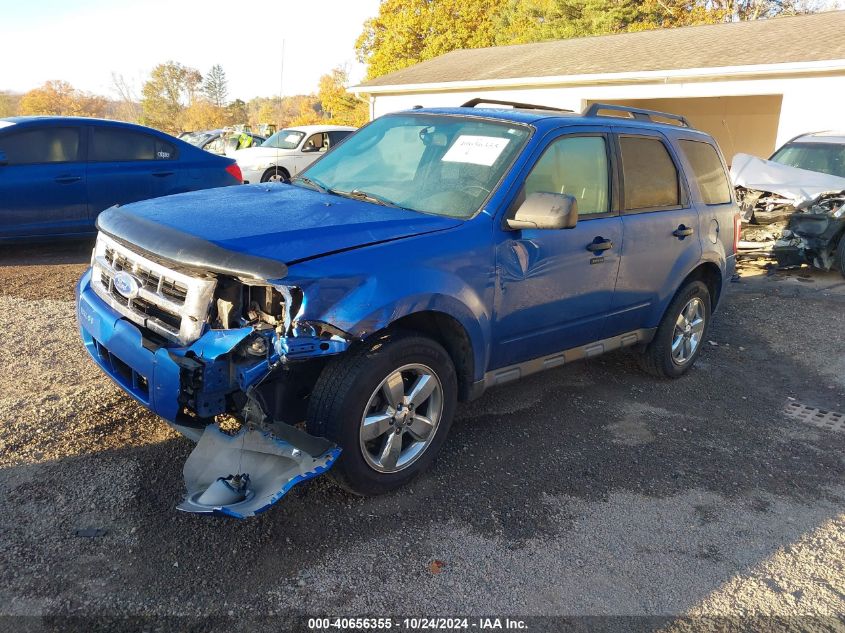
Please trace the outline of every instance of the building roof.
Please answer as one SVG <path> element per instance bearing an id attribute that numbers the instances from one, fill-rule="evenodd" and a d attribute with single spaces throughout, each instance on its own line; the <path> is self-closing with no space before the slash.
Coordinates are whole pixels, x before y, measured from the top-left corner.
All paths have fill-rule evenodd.
<path id="1" fill-rule="evenodd" d="M 570 77 L 597 75 L 780 64 L 845 60 L 845 10 L 807 15 L 597 36 L 489 48 L 456 50 L 441 56 L 363 83 L 354 89 L 364 92 L 381 87 L 505 80 L 524 78 Z"/>

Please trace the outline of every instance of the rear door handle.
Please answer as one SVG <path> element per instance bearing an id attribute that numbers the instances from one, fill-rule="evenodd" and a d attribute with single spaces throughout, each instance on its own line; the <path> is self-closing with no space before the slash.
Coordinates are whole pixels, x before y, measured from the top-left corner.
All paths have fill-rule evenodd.
<path id="1" fill-rule="evenodd" d="M 674 230 L 672 234 L 678 238 L 681 239 L 694 234 L 694 229 L 691 227 L 687 227 L 682 223 L 676 230 Z"/>
<path id="2" fill-rule="evenodd" d="M 592 243 L 587 245 L 587 250 L 593 252 L 599 252 L 611 249 L 613 245 L 612 241 L 599 236 L 597 236 Z"/>
<path id="3" fill-rule="evenodd" d="M 59 176 L 54 179 L 56 183 L 64 184 L 68 184 L 80 181 L 82 176 L 67 175 Z"/>
<path id="4" fill-rule="evenodd" d="M 165 177 L 173 175 L 175 173 L 172 171 L 159 171 L 155 172 L 152 172 L 152 175 L 156 177 Z"/>

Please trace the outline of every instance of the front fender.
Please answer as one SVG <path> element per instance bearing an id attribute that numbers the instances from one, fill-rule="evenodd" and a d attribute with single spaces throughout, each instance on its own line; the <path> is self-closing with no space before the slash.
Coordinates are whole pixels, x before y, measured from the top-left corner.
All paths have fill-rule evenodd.
<path id="1" fill-rule="evenodd" d="M 284 284 L 300 287 L 304 294 L 304 306 L 297 317 L 298 321 L 317 321 L 327 323 L 363 340 L 408 315 L 428 311 L 443 313 L 455 319 L 464 329 L 472 345 L 475 379 L 480 381 L 487 366 L 490 337 L 495 271 L 489 232 L 472 230 L 469 222 L 460 228 L 364 248 L 293 265 Z"/>

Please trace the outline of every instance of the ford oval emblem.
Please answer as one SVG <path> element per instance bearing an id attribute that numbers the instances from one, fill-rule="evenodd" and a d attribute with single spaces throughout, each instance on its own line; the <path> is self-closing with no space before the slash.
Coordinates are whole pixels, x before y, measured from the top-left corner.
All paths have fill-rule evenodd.
<path id="1" fill-rule="evenodd" d="M 119 294 L 128 299 L 134 299 L 139 295 L 140 289 L 140 283 L 135 277 L 124 271 L 120 271 L 114 276 L 113 281 L 114 288 Z"/>

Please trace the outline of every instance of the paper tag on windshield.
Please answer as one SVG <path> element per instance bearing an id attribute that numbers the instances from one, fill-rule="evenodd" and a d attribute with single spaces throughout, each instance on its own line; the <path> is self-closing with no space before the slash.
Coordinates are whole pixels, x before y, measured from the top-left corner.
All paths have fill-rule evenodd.
<path id="1" fill-rule="evenodd" d="M 510 141 L 510 139 L 495 137 L 467 135 L 460 135 L 443 157 L 442 160 L 446 162 L 454 162 L 467 163 L 490 166 L 495 162 Z"/>
<path id="2" fill-rule="evenodd" d="M 288 134 L 285 138 L 286 143 L 287 142 L 292 143 L 298 142 L 300 135 L 296 134 Z"/>

